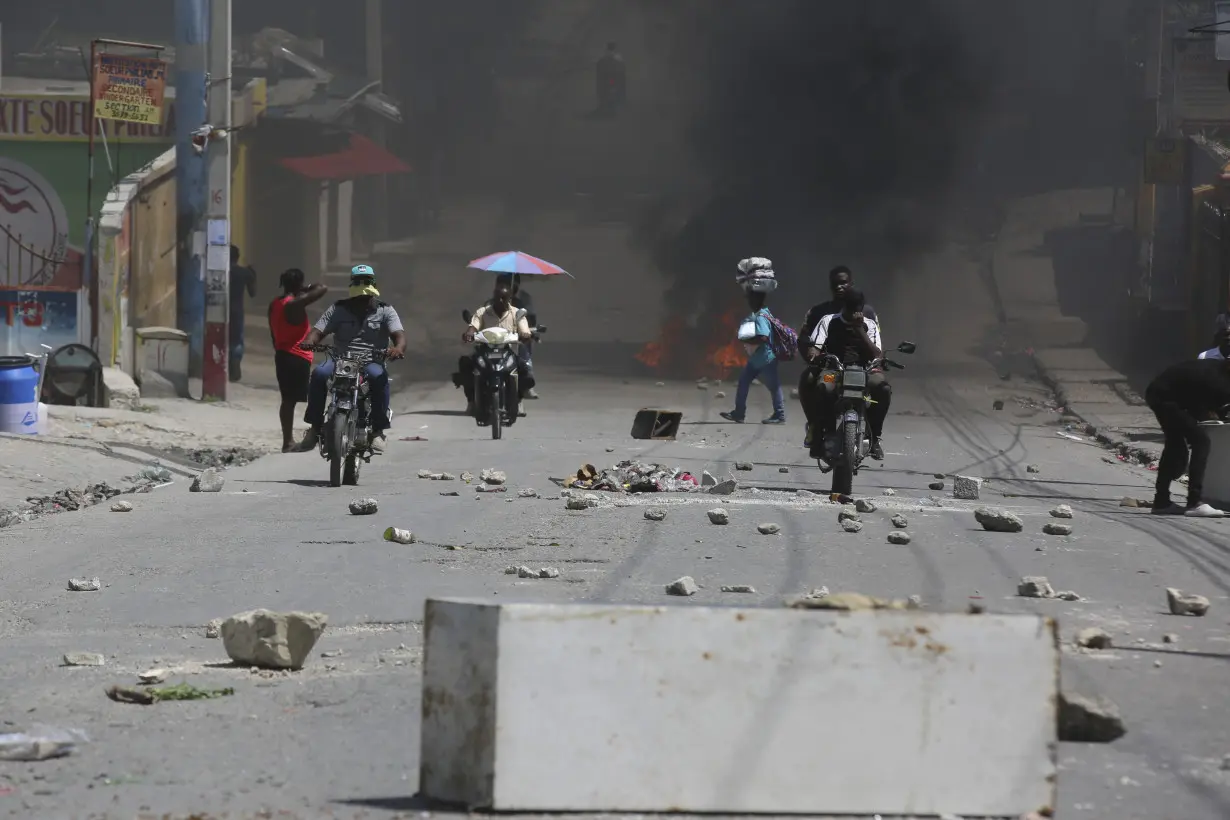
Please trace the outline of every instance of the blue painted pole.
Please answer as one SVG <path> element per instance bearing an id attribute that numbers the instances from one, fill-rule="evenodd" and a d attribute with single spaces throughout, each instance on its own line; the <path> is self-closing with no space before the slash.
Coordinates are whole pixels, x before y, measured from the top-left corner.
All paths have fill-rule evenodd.
<path id="1" fill-rule="evenodd" d="M 194 252 L 194 232 L 201 228 L 200 222 L 207 206 L 206 166 L 204 153 L 197 153 L 192 144 L 192 132 L 206 123 L 206 61 L 209 29 L 208 0 L 175 0 L 175 70 L 177 221 L 177 326 L 190 336 L 190 377 L 201 377 L 205 315 L 204 259 Z M 199 250 L 204 251 L 203 241 Z"/>

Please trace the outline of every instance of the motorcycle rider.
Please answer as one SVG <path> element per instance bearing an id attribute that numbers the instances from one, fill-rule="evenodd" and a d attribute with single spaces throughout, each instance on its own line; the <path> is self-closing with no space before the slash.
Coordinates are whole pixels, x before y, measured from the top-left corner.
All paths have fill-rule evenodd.
<path id="1" fill-rule="evenodd" d="M 357 265 L 351 271 L 348 298 L 337 301 L 326 310 L 299 346 L 306 348 L 318 344 L 323 337 L 333 334 L 335 346 L 342 352 L 385 350 L 388 360 L 403 359 L 406 349 L 406 335 L 397 311 L 390 305 L 380 300 L 374 271 L 369 265 Z M 373 451 L 382 452 L 384 435 L 390 423 L 389 418 L 390 389 L 387 371 L 382 363 L 373 360 L 364 367 L 369 390 Z M 311 427 L 297 451 L 311 451 L 318 442 L 323 423 L 329 379 L 333 376 L 335 361 L 330 358 L 315 368 L 311 376 L 304 420 Z"/>
<path id="2" fill-rule="evenodd" d="M 800 354 L 808 362 L 815 356 L 808 351 L 812 346 L 810 339 L 820 321 L 827 316 L 840 313 L 843 307 L 842 301 L 844 294 L 853 289 L 853 275 L 851 269 L 844 265 L 838 265 L 829 272 L 829 282 L 832 298 L 826 301 L 813 306 L 806 315 L 797 335 Z M 801 400 L 806 396 L 815 394 L 818 388 L 814 381 L 820 375 L 814 368 L 805 368 L 800 377 L 798 389 Z M 804 446 L 810 448 L 813 441 L 813 432 L 816 428 L 809 415 L 805 430 Z M 878 315 L 870 304 L 864 306 L 863 315 L 879 325 Z M 883 457 L 875 455 L 876 450 L 872 455 L 877 458 Z M 803 401 L 805 408 L 807 402 Z"/>
<path id="3" fill-rule="evenodd" d="M 531 329 L 539 324 L 531 295 L 521 287 L 521 274 L 513 274 L 511 278 L 512 296 L 511 302 L 515 309 L 524 309 L 527 313 L 526 319 Z M 532 382 L 534 379 L 534 371 L 532 358 L 533 340 L 522 342 L 520 350 L 526 369 L 530 375 Z M 532 400 L 538 400 L 539 396 L 534 386 L 525 391 L 524 398 Z"/>
<path id="4" fill-rule="evenodd" d="M 509 332 L 516 333 L 523 345 L 532 338 L 532 331 L 526 317 L 517 318 L 517 310 L 512 303 L 513 293 L 511 284 L 505 277 L 496 280 L 492 300 L 477 309 L 462 336 L 463 343 L 472 344 L 478 332 L 494 327 L 501 327 Z M 453 375 L 454 384 L 462 387 L 467 401 L 467 414 L 473 415 L 475 411 L 475 393 L 473 356 L 461 356 L 458 363 L 458 372 Z M 520 396 L 524 398 L 527 392 L 534 387 L 533 375 L 519 349 L 516 357 Z"/>
<path id="5" fill-rule="evenodd" d="M 842 312 L 823 317 L 814 329 L 803 354 L 812 364 L 809 370 L 816 371 L 813 378 L 806 381 L 808 391 L 800 390 L 800 398 L 812 429 L 820 433 L 810 444 L 810 456 L 827 461 L 824 440 L 835 431 L 834 407 L 837 396 L 837 382 L 826 383 L 820 377 L 821 353 L 831 354 L 844 364 L 868 365 L 883 355 L 878 324 L 864 314 L 865 298 L 861 292 L 847 289 L 842 295 Z M 866 412 L 871 435 L 870 455 L 880 461 L 884 457 L 881 441 L 883 426 L 891 401 L 891 388 L 880 369 L 867 374 L 868 392 L 873 403 Z"/>

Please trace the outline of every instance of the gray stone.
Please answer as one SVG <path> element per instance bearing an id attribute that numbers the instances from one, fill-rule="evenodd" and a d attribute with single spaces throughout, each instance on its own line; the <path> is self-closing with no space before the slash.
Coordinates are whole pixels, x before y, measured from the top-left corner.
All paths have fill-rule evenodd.
<path id="1" fill-rule="evenodd" d="M 888 543 L 896 545 L 906 545 L 910 543 L 911 537 L 909 533 L 902 530 L 889 532 L 887 538 Z"/>
<path id="2" fill-rule="evenodd" d="M 456 481 L 456 476 L 450 473 L 444 472 L 443 473 L 433 474 L 432 477 L 433 480 L 444 481 Z"/>
<path id="3" fill-rule="evenodd" d="M 883 491 L 883 495 L 889 497 L 896 496 L 896 491 L 892 488 L 885 488 Z"/>
<path id="4" fill-rule="evenodd" d="M 732 479 L 727 479 L 707 489 L 709 494 L 727 496 L 732 495 L 738 488 L 738 484 L 736 480 Z"/>
<path id="5" fill-rule="evenodd" d="M 652 508 L 645 510 L 644 517 L 646 520 L 658 522 L 665 520 L 667 516 L 667 511 L 659 508 Z"/>
<path id="6" fill-rule="evenodd" d="M 895 528 L 904 529 L 908 527 L 908 519 L 903 515 L 898 513 L 891 516 L 890 521 Z"/>
<path id="7" fill-rule="evenodd" d="M 1072 525 L 1055 522 L 1048 522 L 1043 526 L 1042 530 L 1044 534 L 1060 536 L 1070 536 L 1073 532 Z"/>
<path id="8" fill-rule="evenodd" d="M 133 511 L 133 505 L 127 501 L 116 501 L 110 508 L 112 512 L 117 512 L 124 513 Z"/>
<path id="9" fill-rule="evenodd" d="M 1052 598 L 1056 597 L 1055 593 L 1047 578 L 1043 576 L 1027 576 L 1022 578 L 1018 585 L 1018 595 L 1022 597 L 1037 598 Z"/>
<path id="10" fill-rule="evenodd" d="M 1058 519 L 1072 519 L 1074 516 L 1073 510 L 1069 505 L 1063 504 L 1052 509 L 1049 513 L 1051 517 Z"/>
<path id="11" fill-rule="evenodd" d="M 1167 588 L 1166 593 L 1170 612 L 1175 615 L 1182 615 L 1201 616 L 1205 615 L 1211 605 L 1209 599 L 1203 596 L 1194 594 L 1188 594 L 1176 588 Z"/>
<path id="12" fill-rule="evenodd" d="M 566 505 L 566 509 L 575 511 L 584 510 L 588 510 L 591 506 L 588 500 L 582 497 L 571 497 L 567 499 Z"/>
<path id="13" fill-rule="evenodd" d="M 270 669 L 300 669 L 326 627 L 328 617 L 322 613 L 291 612 L 279 613 L 264 609 L 259 609 L 231 616 L 221 624 L 221 634 L 226 653 L 236 663 Z"/>
<path id="14" fill-rule="evenodd" d="M 945 489 L 945 485 L 943 481 L 934 481 L 928 484 L 928 489 L 934 491 L 941 491 Z"/>
<path id="15" fill-rule="evenodd" d="M 1111 635 L 1103 629 L 1096 627 L 1091 627 L 1080 630 L 1076 635 L 1075 638 L 1077 645 L 1083 648 L 1094 649 L 1107 649 L 1111 648 L 1113 644 Z"/>
<path id="16" fill-rule="evenodd" d="M 85 591 L 97 591 L 101 589 L 100 579 L 96 577 L 86 579 L 80 578 L 73 578 L 68 581 L 68 590 L 80 592 Z"/>
<path id="17" fill-rule="evenodd" d="M 702 472 L 701 486 L 705 488 L 709 488 L 717 486 L 719 482 L 708 470 Z"/>
<path id="18" fill-rule="evenodd" d="M 735 470 L 740 471 L 751 471 L 754 469 L 754 465 L 749 462 L 736 462 L 734 466 Z"/>
<path id="19" fill-rule="evenodd" d="M 1041 472 L 1039 465 L 1031 464 L 1026 466 L 1027 473 L 1036 474 Z"/>
<path id="20" fill-rule="evenodd" d="M 537 577 L 541 579 L 552 579 L 560 577 L 560 570 L 553 567 L 546 567 L 538 569 Z"/>
<path id="21" fill-rule="evenodd" d="M 701 381 L 696 384 L 698 390 L 708 390 L 708 384 L 702 381 Z"/>
<path id="22" fill-rule="evenodd" d="M 445 497 L 459 497 L 461 492 L 454 490 L 450 491 L 443 491 L 439 493 L 440 496 Z"/>
<path id="23" fill-rule="evenodd" d="M 133 379 L 125 371 L 118 367 L 102 367 L 102 374 L 104 393 L 109 408 L 131 410 L 140 406 L 140 390 Z"/>
<path id="24" fill-rule="evenodd" d="M 502 485 L 506 483 L 507 479 L 505 473 L 502 471 L 491 468 L 481 470 L 480 477 L 484 483 L 492 485 Z"/>
<path id="25" fill-rule="evenodd" d="M 872 513 L 876 511 L 877 507 L 873 502 L 867 499 L 858 499 L 855 503 L 855 508 L 858 513 Z"/>
<path id="26" fill-rule="evenodd" d="M 63 665 L 68 666 L 103 666 L 105 663 L 105 656 L 99 653 L 87 652 L 70 652 L 63 655 Z"/>
<path id="27" fill-rule="evenodd" d="M 823 599 L 829 596 L 830 592 L 827 586 L 822 586 L 818 588 L 814 588 L 803 597 L 815 600 Z"/>
<path id="28" fill-rule="evenodd" d="M 909 596 L 907 600 L 908 604 L 908 608 L 917 610 L 923 607 L 921 596 L 915 594 Z"/>
<path id="29" fill-rule="evenodd" d="M 983 480 L 980 478 L 958 475 L 953 477 L 953 494 L 956 499 L 965 500 L 978 500 L 980 497 L 980 491 Z"/>
<path id="30" fill-rule="evenodd" d="M 1003 510 L 984 507 L 979 507 L 974 513 L 976 520 L 986 531 L 1010 533 L 1020 533 L 1023 529 L 1023 522 L 1018 516 Z"/>
<path id="31" fill-rule="evenodd" d="M 840 523 L 847 520 L 860 521 L 860 516 L 856 507 L 852 505 L 843 505 L 839 513 L 838 519 Z"/>
<path id="32" fill-rule="evenodd" d="M 720 587 L 720 591 L 724 593 L 731 593 L 754 594 L 756 592 L 755 588 L 749 585 L 724 585 Z"/>
<path id="33" fill-rule="evenodd" d="M 505 568 L 505 574 L 510 575 L 519 575 L 522 567 L 514 566 L 509 566 Z M 527 573 L 530 571 L 528 567 L 524 568 Z"/>
<path id="34" fill-rule="evenodd" d="M 216 639 L 220 638 L 223 619 L 219 618 L 215 618 L 210 620 L 206 625 L 204 634 L 207 639 Z"/>
<path id="35" fill-rule="evenodd" d="M 726 398 L 727 394 L 723 391 L 717 391 L 715 394 L 715 398 L 722 399 Z"/>
<path id="36" fill-rule="evenodd" d="M 1072 602 L 1084 600 L 1078 593 L 1068 590 L 1056 592 L 1055 597 L 1060 600 Z"/>
<path id="37" fill-rule="evenodd" d="M 420 469 L 417 474 L 418 478 L 421 479 L 427 480 L 431 479 L 433 475 L 437 475 L 433 471 L 426 469 Z"/>
<path id="38" fill-rule="evenodd" d="M 668 595 L 681 596 L 690 596 L 695 594 L 700 589 L 691 576 L 684 576 L 667 585 L 664 589 Z"/>
<path id="39" fill-rule="evenodd" d="M 468 484 L 473 482 L 474 476 L 470 471 L 464 471 L 460 476 L 460 480 Z"/>
<path id="40" fill-rule="evenodd" d="M 725 525 L 729 523 L 729 513 L 725 509 L 718 508 L 707 511 L 707 515 L 711 523 L 715 525 Z"/>
<path id="41" fill-rule="evenodd" d="M 765 535 L 772 535 L 780 533 L 780 525 L 773 523 L 762 523 L 757 526 L 758 532 Z"/>
<path id="42" fill-rule="evenodd" d="M 790 470 L 789 467 L 783 466 L 779 468 L 779 473 L 784 474 L 789 474 Z"/>
<path id="43" fill-rule="evenodd" d="M 522 489 L 518 492 L 518 497 L 523 498 L 535 498 L 539 496 L 536 490 L 528 488 Z"/>
<path id="44" fill-rule="evenodd" d="M 481 484 L 475 486 L 475 491 L 478 493 L 503 493 L 507 491 L 507 486 L 503 485 Z"/>
<path id="45" fill-rule="evenodd" d="M 189 488 L 190 492 L 216 493 L 221 491 L 224 485 L 224 480 L 218 472 L 212 468 L 208 468 L 193 478 Z"/>
<path id="46" fill-rule="evenodd" d="M 843 530 L 848 533 L 857 533 L 861 531 L 863 527 L 862 522 L 854 519 L 845 519 L 840 522 Z"/>
<path id="47" fill-rule="evenodd" d="M 1077 694 L 1061 692 L 1059 700 L 1058 721 L 1058 736 L 1060 741 L 1084 743 L 1109 743 L 1123 736 L 1126 730 L 1117 706 L 1105 698 L 1091 698 Z"/>
<path id="48" fill-rule="evenodd" d="M 349 505 L 349 512 L 353 515 L 361 516 L 362 515 L 371 515 L 378 512 L 378 502 L 372 498 L 353 499 Z"/>
<path id="49" fill-rule="evenodd" d="M 1178 642 L 1179 638 L 1177 634 L 1173 633 L 1167 633 L 1162 636 L 1163 643 L 1168 644 L 1173 644 Z"/>

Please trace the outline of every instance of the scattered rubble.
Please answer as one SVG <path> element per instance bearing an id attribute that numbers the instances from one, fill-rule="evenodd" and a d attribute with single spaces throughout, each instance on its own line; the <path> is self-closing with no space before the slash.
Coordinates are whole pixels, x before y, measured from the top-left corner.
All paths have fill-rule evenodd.
<path id="1" fill-rule="evenodd" d="M 1011 533 L 1020 533 L 1023 529 L 1023 522 L 1018 516 L 1003 510 L 984 507 L 979 507 L 974 513 L 976 519 L 985 531 Z"/>
<path id="2" fill-rule="evenodd" d="M 826 585 L 813 589 L 803 597 L 805 598 L 818 599 L 827 597 L 830 593 Z"/>
<path id="3" fill-rule="evenodd" d="M 51 495 L 29 497 L 25 499 L 26 507 L 17 509 L 0 510 L 0 529 L 33 520 L 44 515 L 76 511 L 90 507 L 124 494 L 145 493 L 151 491 L 157 484 L 152 480 L 141 478 L 134 478 L 131 486 L 123 490 L 104 482 L 95 483 L 83 488 L 68 488 L 60 490 Z"/>
<path id="4" fill-rule="evenodd" d="M 467 471 L 463 471 L 460 476 L 460 480 L 465 483 L 469 484 L 473 482 L 475 477 L 471 472 Z"/>
<path id="5" fill-rule="evenodd" d="M 1096 627 L 1090 627 L 1081 630 L 1076 634 L 1075 639 L 1076 644 L 1082 648 L 1095 649 L 1111 649 L 1113 644 L 1111 635 L 1103 629 Z"/>
<path id="6" fill-rule="evenodd" d="M 665 590 L 668 595 L 681 596 L 690 596 L 695 594 L 699 591 L 699 587 L 691 576 L 684 576 L 679 579 L 667 585 Z"/>
<path id="7" fill-rule="evenodd" d="M 725 525 L 729 523 L 729 513 L 724 509 L 716 508 L 708 511 L 707 515 L 710 522 L 715 525 Z"/>
<path id="8" fill-rule="evenodd" d="M 353 515 L 359 516 L 364 515 L 371 515 L 378 512 L 378 502 L 372 498 L 363 498 L 352 500 L 349 504 L 349 512 Z"/>
<path id="9" fill-rule="evenodd" d="M 737 471 L 751 471 L 754 469 L 754 465 L 749 462 L 736 462 L 733 468 Z"/>
<path id="10" fill-rule="evenodd" d="M 428 469 L 420 469 L 417 474 L 417 477 L 422 480 L 429 480 L 434 473 Z"/>
<path id="11" fill-rule="evenodd" d="M 1072 602 L 1085 600 L 1079 594 L 1073 591 L 1068 590 L 1056 592 L 1055 597 L 1060 600 Z"/>
<path id="12" fill-rule="evenodd" d="M 438 494 L 443 497 L 459 497 L 461 492 L 454 490 L 449 491 L 442 491 Z"/>
<path id="13" fill-rule="evenodd" d="M 208 468 L 193 478 L 189 488 L 189 492 L 216 493 L 221 492 L 225 482 L 221 475 L 213 468 Z"/>
<path id="14" fill-rule="evenodd" d="M 127 501 L 119 501 L 111 505 L 110 510 L 114 512 L 124 513 L 133 511 L 133 505 Z"/>
<path id="15" fill-rule="evenodd" d="M 571 510 L 585 510 L 598 507 L 600 502 L 597 496 L 592 494 L 587 494 L 583 496 L 572 496 L 567 498 L 566 505 L 566 509 Z"/>
<path id="16" fill-rule="evenodd" d="M 1018 585 L 1018 595 L 1022 597 L 1035 598 L 1055 598 L 1056 594 L 1048 579 L 1043 576 L 1027 576 L 1022 578 Z"/>
<path id="17" fill-rule="evenodd" d="M 841 522 L 848 520 L 859 521 L 861 518 L 857 508 L 853 505 L 846 504 L 841 507 L 838 517 L 838 521 Z"/>
<path id="18" fill-rule="evenodd" d="M 732 593 L 753 594 L 757 593 L 754 587 L 749 585 L 724 585 L 720 587 L 720 591 L 724 593 Z"/>
<path id="19" fill-rule="evenodd" d="M 645 509 L 644 516 L 646 520 L 658 522 L 665 520 L 668 511 L 658 508 Z"/>
<path id="20" fill-rule="evenodd" d="M 1167 633 L 1162 636 L 1163 643 L 1168 644 L 1174 644 L 1178 642 L 1179 638 L 1177 634 L 1173 633 Z"/>
<path id="21" fill-rule="evenodd" d="M 475 486 L 475 491 L 478 493 L 503 493 L 507 491 L 507 486 L 503 485 L 480 484 Z"/>
<path id="22" fill-rule="evenodd" d="M 738 489 L 738 484 L 736 480 L 732 479 L 727 479 L 708 489 L 708 493 L 712 495 L 728 496 L 733 494 Z"/>
<path id="23" fill-rule="evenodd" d="M 64 666 L 101 666 L 105 665 L 105 657 L 101 653 L 85 652 L 70 652 L 63 655 L 62 662 Z"/>
<path id="24" fill-rule="evenodd" d="M 432 480 L 443 481 L 456 481 L 456 475 L 446 472 L 431 475 Z"/>
<path id="25" fill-rule="evenodd" d="M 940 473 L 933 474 L 933 478 L 937 480 L 943 480 L 946 478 L 946 474 Z"/>
<path id="26" fill-rule="evenodd" d="M 267 451 L 259 449 L 238 447 L 206 449 L 190 449 L 174 446 L 165 451 L 179 460 L 190 462 L 215 471 L 233 467 L 245 466 L 266 455 Z"/>
<path id="27" fill-rule="evenodd" d="M 1073 534 L 1073 529 L 1072 525 L 1055 522 L 1048 522 L 1043 526 L 1042 530 L 1043 534 L 1059 536 L 1069 536 Z"/>
<path id="28" fill-rule="evenodd" d="M 405 529 L 389 527 L 383 533 L 383 540 L 405 545 L 416 543 L 417 539 L 412 531 Z"/>
<path id="29" fill-rule="evenodd" d="M 80 730 L 45 729 L 36 733 L 12 732 L 0 733 L 0 761 L 38 761 L 58 758 L 71 754 L 80 743 L 88 742 L 88 737 Z M 0 787 L 0 796 L 13 793 L 6 787 Z"/>
<path id="30" fill-rule="evenodd" d="M 204 636 L 208 639 L 218 639 L 221 635 L 221 627 L 224 619 L 216 618 L 211 620 L 205 625 Z"/>
<path id="31" fill-rule="evenodd" d="M 170 674 L 170 670 L 162 668 L 157 668 L 138 673 L 138 679 L 141 684 L 150 685 L 164 682 Z"/>
<path id="32" fill-rule="evenodd" d="M 1188 594 L 1176 588 L 1167 588 L 1166 593 L 1171 614 L 1179 615 L 1204 616 L 1210 607 L 1210 600 L 1202 595 Z"/>
<path id="33" fill-rule="evenodd" d="M 516 575 L 521 578 L 526 579 L 549 579 L 560 577 L 560 572 L 557 568 L 549 567 L 541 568 L 536 570 L 526 566 L 515 566 L 506 568 L 505 574 Z"/>
<path id="34" fill-rule="evenodd" d="M 953 492 L 954 498 L 962 500 L 978 500 L 980 497 L 980 491 L 984 479 L 973 477 L 958 475 L 953 477 Z"/>
<path id="35" fill-rule="evenodd" d="M 715 398 L 722 399 L 726 398 L 727 394 L 723 391 L 719 391 L 715 393 Z"/>
<path id="36" fill-rule="evenodd" d="M 783 466 L 781 468 L 780 466 L 778 472 L 781 474 L 789 474 L 790 470 L 789 467 Z"/>
<path id="37" fill-rule="evenodd" d="M 1151 508 L 1151 502 L 1145 499 L 1138 499 L 1130 497 L 1123 497 L 1120 502 L 1120 507 L 1137 508 Z"/>
<path id="38" fill-rule="evenodd" d="M 1036 474 L 1040 474 L 1041 470 L 1039 466 L 1035 464 L 1029 464 L 1026 468 L 1027 473 Z"/>
<path id="39" fill-rule="evenodd" d="M 907 518 L 903 515 L 898 513 L 891 516 L 890 521 L 895 528 L 902 529 L 907 528 L 909 524 Z"/>
<path id="40" fill-rule="evenodd" d="M 840 522 L 843 530 L 848 533 L 857 533 L 861 531 L 863 527 L 863 525 L 861 521 L 853 519 L 845 519 Z"/>
<path id="41" fill-rule="evenodd" d="M 675 492 L 691 492 L 701 489 L 701 480 L 687 470 L 660 464 L 626 460 L 602 471 L 587 463 L 563 480 L 563 487 L 619 493 Z"/>
<path id="42" fill-rule="evenodd" d="M 920 609 L 923 607 L 921 596 L 916 594 L 908 596 L 907 603 L 909 609 Z"/>
<path id="43" fill-rule="evenodd" d="M 535 489 L 529 488 L 518 490 L 518 498 L 536 498 L 540 496 Z"/>
<path id="44" fill-rule="evenodd" d="M 221 634 L 226 653 L 235 663 L 269 669 L 300 669 L 326 627 L 328 617 L 324 614 L 299 612 L 279 613 L 264 609 L 259 609 L 231 616 L 221 624 Z"/>
<path id="45" fill-rule="evenodd" d="M 101 583 L 98 577 L 85 579 L 73 578 L 68 581 L 67 589 L 70 591 L 82 592 L 87 591 L 97 591 L 101 589 Z"/>
<path id="46" fill-rule="evenodd" d="M 911 542 L 911 537 L 909 533 L 902 530 L 897 531 L 888 532 L 887 539 L 888 543 L 895 545 L 907 545 Z"/>
<path id="47" fill-rule="evenodd" d="M 1109 743 L 1123 736 L 1126 732 L 1122 718 L 1116 705 L 1103 697 L 1091 698 L 1077 694 L 1061 692 L 1059 700 L 1058 721 L 1058 734 L 1060 742 Z"/>
<path id="48" fill-rule="evenodd" d="M 117 685 L 110 686 L 106 691 L 108 697 L 117 702 L 144 705 L 148 705 L 162 701 L 178 701 L 211 699 L 233 695 L 235 690 L 231 687 L 212 689 L 204 689 L 185 683 L 158 688 L 140 688 Z"/>
<path id="49" fill-rule="evenodd" d="M 1071 519 L 1075 517 L 1072 509 L 1069 505 L 1063 504 L 1052 509 L 1049 513 L 1051 517 L 1059 519 Z"/>
<path id="50" fill-rule="evenodd" d="M 881 599 L 859 593 L 839 592 L 820 597 L 806 596 L 788 601 L 787 606 L 797 609 L 821 609 L 845 611 L 860 611 L 882 609 L 901 610 L 910 609 L 909 601 Z"/>
<path id="51" fill-rule="evenodd" d="M 945 489 L 945 483 L 942 481 L 934 481 L 928 484 L 928 489 L 934 491 L 941 491 Z"/>
<path id="52" fill-rule="evenodd" d="M 877 506 L 871 501 L 867 499 L 858 499 L 855 503 L 855 510 L 859 513 L 873 513 L 877 510 Z"/>
<path id="53" fill-rule="evenodd" d="M 481 471 L 480 476 L 481 480 L 486 484 L 493 485 L 503 485 L 507 482 L 506 474 L 502 471 L 491 468 L 486 468 Z"/>
<path id="54" fill-rule="evenodd" d="M 715 476 L 714 476 L 707 470 L 702 472 L 701 484 L 702 488 L 710 488 L 715 486 L 719 483 Z"/>
<path id="55" fill-rule="evenodd" d="M 892 488 L 885 488 L 883 491 L 883 495 L 889 497 L 896 496 L 896 491 Z"/>
<path id="56" fill-rule="evenodd" d="M 764 535 L 772 535 L 780 533 L 780 525 L 773 523 L 762 523 L 757 526 L 758 532 Z"/>

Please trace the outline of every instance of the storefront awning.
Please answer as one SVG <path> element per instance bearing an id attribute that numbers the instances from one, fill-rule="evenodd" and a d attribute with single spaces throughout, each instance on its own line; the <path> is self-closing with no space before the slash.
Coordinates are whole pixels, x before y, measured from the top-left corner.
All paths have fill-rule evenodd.
<path id="1" fill-rule="evenodd" d="M 285 158 L 280 160 L 280 164 L 303 177 L 319 180 L 347 180 L 365 176 L 408 172 L 412 169 L 401 160 L 369 139 L 357 134 L 351 134 L 348 146 L 339 152 L 314 156 Z"/>

